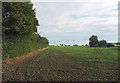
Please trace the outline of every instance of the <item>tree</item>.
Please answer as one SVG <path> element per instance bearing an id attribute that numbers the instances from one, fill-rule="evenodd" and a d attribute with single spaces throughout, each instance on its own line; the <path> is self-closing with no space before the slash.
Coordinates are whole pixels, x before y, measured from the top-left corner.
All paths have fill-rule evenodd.
<path id="1" fill-rule="evenodd" d="M 119 41 L 117 44 L 116 42 L 116 45 L 120 45 Z"/>
<path id="2" fill-rule="evenodd" d="M 11 33 L 9 34 L 13 33 L 16 34 L 21 34 L 28 33 L 37 32 L 37 26 L 39 25 L 38 23 L 38 19 L 37 21 L 35 10 L 33 8 L 33 4 L 29 2 L 3 2 L 2 7 L 2 30 L 3 34 L 6 34 Z"/>
<path id="3" fill-rule="evenodd" d="M 94 35 L 92 35 L 89 39 L 89 46 L 92 47 L 98 47 L 98 37 Z"/>
<path id="4" fill-rule="evenodd" d="M 78 46 L 76 43 L 74 46 Z"/>
<path id="5" fill-rule="evenodd" d="M 107 43 L 107 47 L 116 47 L 111 43 Z"/>
<path id="6" fill-rule="evenodd" d="M 107 47 L 107 44 L 106 40 L 102 40 L 98 42 L 98 46 L 101 47 Z"/>
<path id="7" fill-rule="evenodd" d="M 86 43 L 85 46 L 88 46 Z"/>
<path id="8" fill-rule="evenodd" d="M 63 44 L 60 44 L 60 46 L 63 46 Z"/>

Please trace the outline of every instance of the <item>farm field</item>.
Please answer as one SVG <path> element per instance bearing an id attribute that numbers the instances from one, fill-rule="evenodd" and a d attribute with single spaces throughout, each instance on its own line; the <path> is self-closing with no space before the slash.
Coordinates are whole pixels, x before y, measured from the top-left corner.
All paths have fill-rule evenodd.
<path id="1" fill-rule="evenodd" d="M 117 81 L 118 79 L 118 49 L 117 47 L 103 48 L 92 47 L 78 46 L 49 46 L 49 48 L 37 54 L 26 58 L 22 58 L 18 60 L 12 61 L 11 63 L 3 65 L 3 73 L 2 80 L 5 81 L 99 81 Z"/>

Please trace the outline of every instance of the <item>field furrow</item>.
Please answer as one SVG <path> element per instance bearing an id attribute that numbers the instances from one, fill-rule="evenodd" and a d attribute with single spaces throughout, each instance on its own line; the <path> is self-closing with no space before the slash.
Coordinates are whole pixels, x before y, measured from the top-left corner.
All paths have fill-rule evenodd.
<path id="1" fill-rule="evenodd" d="M 95 81 L 114 81 L 118 79 L 118 69 L 117 56 L 117 52 L 116 54 L 114 53 L 118 51 L 116 50 L 115 49 L 112 53 L 110 50 L 116 48 L 102 48 L 104 49 L 99 48 L 81 47 L 49 47 L 48 49 L 35 55 L 31 57 L 25 58 L 21 60 L 15 61 L 9 64 L 4 65 L 3 68 L 3 81 L 92 81 L 90 80 Z"/>

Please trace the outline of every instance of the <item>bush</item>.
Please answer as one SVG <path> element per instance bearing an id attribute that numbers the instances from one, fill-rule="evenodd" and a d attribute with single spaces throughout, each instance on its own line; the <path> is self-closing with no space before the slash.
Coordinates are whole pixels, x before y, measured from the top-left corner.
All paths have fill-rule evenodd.
<path id="1" fill-rule="evenodd" d="M 107 47 L 115 47 L 113 44 L 109 43 L 107 43 Z"/>
<path id="2" fill-rule="evenodd" d="M 98 46 L 101 47 L 107 47 L 107 44 L 106 40 L 102 40 L 98 42 Z"/>
<path id="3" fill-rule="evenodd" d="M 32 35 L 16 35 L 14 36 L 10 35 L 6 35 L 8 36 L 3 36 L 2 47 L 3 58 L 6 58 L 8 55 L 11 59 L 13 57 L 25 55 L 37 49 L 40 49 L 48 46 L 47 40 L 43 40 L 42 37 L 38 39 L 40 40 L 39 41 L 35 39 L 39 38 L 38 37 L 33 38 Z"/>

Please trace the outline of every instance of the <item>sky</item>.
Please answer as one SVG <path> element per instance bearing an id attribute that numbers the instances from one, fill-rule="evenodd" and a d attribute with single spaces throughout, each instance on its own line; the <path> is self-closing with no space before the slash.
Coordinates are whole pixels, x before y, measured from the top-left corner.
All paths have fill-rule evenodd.
<path id="1" fill-rule="evenodd" d="M 58 0 L 58 2 L 52 0 L 48 2 L 47 0 L 43 2 L 42 1 L 38 1 L 32 0 L 33 6 L 35 8 L 36 12 L 36 16 L 39 22 L 40 26 L 37 27 L 38 34 L 39 34 L 44 37 L 48 38 L 49 42 L 52 46 L 52 44 L 58 45 L 62 43 L 65 44 L 69 44 L 73 45 L 73 41 L 74 39 L 74 43 L 79 45 L 88 44 L 89 42 L 89 38 L 93 35 L 94 35 L 98 36 L 98 40 L 100 40 L 104 39 L 109 42 L 111 43 L 119 41 L 118 40 L 118 1 L 116 0 L 98 0 L 97 2 L 93 0 L 92 1 L 88 0 L 90 1 L 85 0 L 85 1 L 82 0 L 78 2 L 76 1 L 66 1 L 66 2 Z"/>

